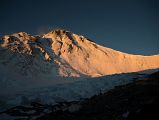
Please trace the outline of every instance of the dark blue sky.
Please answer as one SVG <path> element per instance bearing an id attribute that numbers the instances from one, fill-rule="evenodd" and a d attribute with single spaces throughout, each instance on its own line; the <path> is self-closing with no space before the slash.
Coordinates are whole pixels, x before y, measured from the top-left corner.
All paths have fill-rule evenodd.
<path id="1" fill-rule="evenodd" d="M 42 0 L 0 0 L 0 34 L 9 34 L 20 31 L 24 31 L 33 34 L 45 33 L 48 29 L 53 28 L 63 28 L 85 36 L 102 45 L 121 51 L 134 54 L 141 54 L 148 55 L 159 54 L 159 2 L 154 0 Z"/>

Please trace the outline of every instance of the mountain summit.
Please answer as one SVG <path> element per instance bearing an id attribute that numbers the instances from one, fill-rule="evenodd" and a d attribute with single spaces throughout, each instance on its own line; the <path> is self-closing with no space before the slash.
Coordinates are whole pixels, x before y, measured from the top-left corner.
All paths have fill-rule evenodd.
<path id="1" fill-rule="evenodd" d="M 11 71 L 12 76 L 20 77 L 25 76 L 33 77 L 38 76 L 42 77 L 47 76 L 47 77 L 64 76 L 75 76 L 73 77 L 88 76 L 95 77 L 113 74 L 133 72 L 136 72 L 150 69 L 154 69 L 159 68 L 159 55 L 150 56 L 134 55 L 129 54 L 121 52 L 105 47 L 101 46 L 97 44 L 85 37 L 80 35 L 75 34 L 71 32 L 63 30 L 55 30 L 46 34 L 40 35 L 31 35 L 24 32 L 15 33 L 11 35 L 6 35 L 1 38 L 0 43 L 0 68 L 1 74 L 6 75 L 7 71 Z"/>

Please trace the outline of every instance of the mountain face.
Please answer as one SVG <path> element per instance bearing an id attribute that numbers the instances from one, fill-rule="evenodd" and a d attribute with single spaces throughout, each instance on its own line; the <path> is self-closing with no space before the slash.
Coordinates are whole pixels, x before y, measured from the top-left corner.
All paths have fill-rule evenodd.
<path id="1" fill-rule="evenodd" d="M 140 78 L 146 78 L 147 74 L 129 73 L 127 72 L 135 72 L 142 71 L 150 69 L 155 69 L 159 68 L 159 55 L 151 56 L 132 55 L 101 46 L 84 37 L 65 30 L 56 30 L 42 35 L 31 35 L 24 32 L 15 33 L 11 35 L 7 35 L 3 36 L 0 40 L 0 112 L 16 106 L 30 105 L 33 102 L 40 102 L 48 105 L 66 101 L 74 101 L 79 100 L 83 98 L 88 98 L 96 94 L 107 91 L 114 88 L 115 86 L 124 85 Z M 126 74 L 122 74 L 116 75 L 106 76 L 104 75 L 117 74 L 119 73 L 128 73 Z M 3 119 L 1 114 L 0 119 Z M 97 77 L 102 76 L 104 77 Z"/>
<path id="2" fill-rule="evenodd" d="M 22 78 L 25 76 L 31 78 L 45 78 L 51 79 L 59 76 L 63 76 L 86 77 L 86 76 L 95 77 L 113 74 L 121 73 L 136 72 L 150 69 L 154 69 L 159 68 L 159 55 L 150 56 L 134 55 L 129 54 L 121 52 L 105 47 L 99 45 L 84 37 L 65 30 L 56 30 L 42 35 L 31 35 L 24 32 L 21 32 L 10 35 L 6 35 L 1 38 L 0 43 L 0 70 L 2 78 L 8 77 L 15 78 Z M 10 76 L 7 75 L 8 71 L 10 71 Z"/>

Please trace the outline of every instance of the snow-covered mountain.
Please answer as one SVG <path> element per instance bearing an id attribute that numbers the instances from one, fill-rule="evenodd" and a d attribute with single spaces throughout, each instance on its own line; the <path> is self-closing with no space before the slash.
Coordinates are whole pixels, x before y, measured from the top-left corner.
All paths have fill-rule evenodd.
<path id="1" fill-rule="evenodd" d="M 154 69 L 159 68 L 159 55 L 149 56 L 133 55 L 121 52 L 105 47 L 99 45 L 84 37 L 65 30 L 57 30 L 41 35 L 30 35 L 24 32 L 21 32 L 10 35 L 6 35 L 1 39 L 0 46 L 0 61 L 1 73 L 5 74 L 9 70 L 12 75 L 20 78 L 24 76 L 31 77 L 36 77 L 34 76 L 43 77 L 49 77 L 51 78 L 57 76 L 76 76 L 74 77 L 87 76 L 94 77 L 107 75 L 111 74 L 122 73 L 134 72 L 141 71 L 149 69 Z"/>
<path id="2" fill-rule="evenodd" d="M 149 56 L 133 55 L 121 52 L 105 47 L 101 46 L 97 44 L 85 37 L 80 35 L 75 34 L 71 32 L 63 30 L 55 30 L 46 34 L 38 35 L 31 35 L 24 32 L 15 33 L 11 35 L 7 35 L 3 36 L 0 40 L 0 110 L 12 107 L 18 105 L 23 105 L 32 101 L 40 100 L 45 103 L 52 104 L 63 101 L 79 100 L 81 98 L 86 98 L 98 93 L 102 91 L 106 91 L 116 86 L 126 84 L 140 77 L 145 77 L 145 75 L 141 76 L 140 74 L 131 72 L 145 71 L 146 70 L 159 68 L 159 55 Z M 118 74 L 120 73 L 126 73 L 128 74 L 114 75 L 110 74 Z"/>

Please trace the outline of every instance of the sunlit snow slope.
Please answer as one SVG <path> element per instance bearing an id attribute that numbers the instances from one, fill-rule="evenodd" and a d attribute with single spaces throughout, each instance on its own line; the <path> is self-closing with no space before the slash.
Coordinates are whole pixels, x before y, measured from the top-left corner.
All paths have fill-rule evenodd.
<path id="1" fill-rule="evenodd" d="M 16 33 L 11 35 L 5 35 L 0 41 L 0 67 L 1 77 L 6 77 L 6 73 L 7 75 L 10 70 L 8 77 L 14 78 L 14 77 L 18 78 L 22 78 L 25 76 L 33 78 L 45 78 L 49 79 L 54 78 L 58 76 L 76 76 L 74 77 L 89 76 L 94 77 L 107 75 L 111 74 L 122 73 L 134 72 L 141 71 L 149 69 L 154 69 L 159 68 L 159 55 L 149 56 L 133 55 L 121 52 L 105 47 L 99 45 L 84 37 L 65 30 L 56 30 L 50 32 L 46 34 L 34 36 L 23 32 Z"/>

